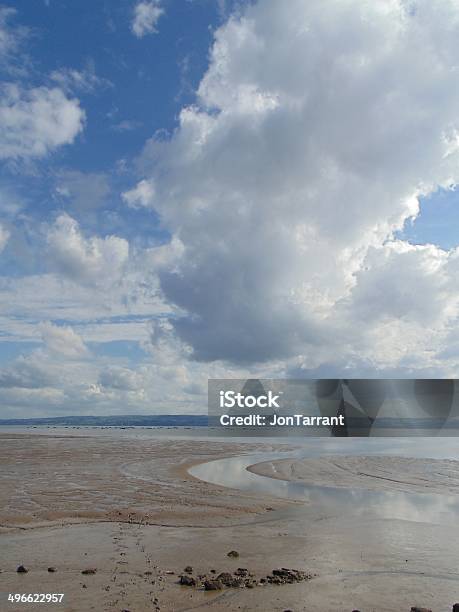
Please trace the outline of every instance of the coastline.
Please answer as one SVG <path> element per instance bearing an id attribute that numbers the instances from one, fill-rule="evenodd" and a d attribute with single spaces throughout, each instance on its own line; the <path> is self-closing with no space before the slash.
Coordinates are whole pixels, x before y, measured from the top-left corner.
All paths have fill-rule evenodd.
<path id="1" fill-rule="evenodd" d="M 249 453 L 278 451 L 283 445 L 194 440 L 142 439 L 29 435 L 0 437 L 0 460 L 2 464 L 0 524 L 5 526 L 0 536 L 0 592 L 65 592 L 64 604 L 51 609 L 79 612 L 83 610 L 183 612 L 187 610 L 253 610 L 261 612 L 351 610 L 404 611 L 416 605 L 449 611 L 459 596 L 457 526 L 429 524 L 405 520 L 376 520 L 371 515 L 342 515 L 339 507 L 315 517 L 304 502 L 251 493 L 203 482 L 187 472 L 191 465 Z M 211 592 L 178 584 L 186 566 L 191 566 L 194 579 L 247 568 L 256 583 L 255 588 L 227 588 Z M 276 568 L 286 567 L 306 572 L 308 579 L 290 584 L 268 584 L 265 579 Z M 21 563 L 29 570 L 23 575 L 15 571 Z M 23 611 L 25 607 L 10 605 L 5 609 Z M 82 574 L 87 568 L 96 570 L 93 575 Z M 235 549 L 239 557 L 227 557 Z M 41 603 L 36 609 L 51 608 Z"/>

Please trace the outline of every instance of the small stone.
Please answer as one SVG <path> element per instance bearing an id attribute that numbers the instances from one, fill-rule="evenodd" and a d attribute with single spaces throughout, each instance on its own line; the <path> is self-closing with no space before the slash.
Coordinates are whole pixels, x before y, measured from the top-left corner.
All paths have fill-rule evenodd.
<path id="1" fill-rule="evenodd" d="M 174 571 L 168 570 L 164 573 L 166 573 L 166 575 L 174 575 L 175 573 Z"/>
<path id="2" fill-rule="evenodd" d="M 80 572 L 84 575 L 92 575 L 96 574 L 97 570 L 96 568 L 88 568 Z"/>
<path id="3" fill-rule="evenodd" d="M 54 567 L 48 567 L 47 570 L 49 573 L 53 573 L 57 571 L 58 570 Z"/>
<path id="4" fill-rule="evenodd" d="M 241 582 L 240 578 L 235 577 L 229 573 L 227 572 L 222 572 L 217 576 L 217 580 L 221 582 L 224 586 L 229 587 L 236 588 L 240 586 Z"/>
<path id="5" fill-rule="evenodd" d="M 237 558 L 239 557 L 239 553 L 237 551 L 233 550 L 231 550 L 231 551 L 227 553 L 227 556 L 231 558 Z"/>
<path id="6" fill-rule="evenodd" d="M 206 580 L 204 583 L 204 589 L 207 591 L 220 590 L 223 588 L 223 584 L 217 579 L 213 579 L 211 580 Z"/>
<path id="7" fill-rule="evenodd" d="M 181 574 L 179 583 L 182 585 L 187 586 L 196 586 L 196 582 L 194 578 L 192 576 L 186 575 L 182 575 Z"/>
<path id="8" fill-rule="evenodd" d="M 190 574 L 194 571 L 193 570 L 192 566 L 189 566 L 189 565 L 185 567 L 183 571 L 186 573 Z"/>
<path id="9" fill-rule="evenodd" d="M 411 612 L 432 612 L 432 610 L 427 608 L 414 606 L 412 607 L 411 608 Z"/>
<path id="10" fill-rule="evenodd" d="M 25 566 L 21 565 L 17 567 L 17 573 L 27 573 L 28 571 Z"/>

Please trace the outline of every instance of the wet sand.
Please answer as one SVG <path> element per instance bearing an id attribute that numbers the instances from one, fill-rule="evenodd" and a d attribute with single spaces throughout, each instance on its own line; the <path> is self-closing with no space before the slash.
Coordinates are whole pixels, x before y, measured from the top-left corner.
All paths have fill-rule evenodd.
<path id="1" fill-rule="evenodd" d="M 1 610 L 108 610 L 137 612 L 201 610 L 312 611 L 408 611 L 414 605 L 430 607 L 437 612 L 449 610 L 459 598 L 459 555 L 457 549 L 458 526 L 341 515 L 339 508 L 316 518 L 309 515 L 307 503 L 245 493 L 205 483 L 187 475 L 187 466 L 204 461 L 269 449 L 266 445 L 187 440 L 141 440 L 1 434 L 0 439 L 0 528 L 0 593 L 65 592 L 64 604 L 0 605 Z M 286 567 L 307 571 L 313 578 L 296 584 L 269 585 L 209 592 L 176 584 L 186 565 L 192 566 L 194 575 L 236 571 L 238 567 L 248 568 L 258 582 L 275 568 Z M 24 563 L 29 573 L 17 574 L 15 568 Z M 85 568 L 97 568 L 95 575 L 82 575 Z M 226 554 L 236 549 L 240 557 L 232 559 Z M 55 574 L 47 571 L 49 566 L 57 568 Z"/>
<path id="2" fill-rule="evenodd" d="M 281 480 L 318 486 L 359 489 L 366 489 L 376 491 L 397 491 L 419 493 L 459 495 L 459 462 L 454 460 L 438 459 L 428 459 L 386 456 L 331 456 L 318 458 L 296 459 L 287 458 L 259 463 L 248 468 L 252 473 Z"/>

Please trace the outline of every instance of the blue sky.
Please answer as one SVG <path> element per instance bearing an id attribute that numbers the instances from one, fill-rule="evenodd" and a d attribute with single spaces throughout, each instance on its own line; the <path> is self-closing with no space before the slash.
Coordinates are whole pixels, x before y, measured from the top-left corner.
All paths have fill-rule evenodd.
<path id="1" fill-rule="evenodd" d="M 4 416 L 88 413 L 204 412 L 208 377 L 345 375 L 350 376 L 454 376 L 459 372 L 458 292 L 459 178 L 459 87 L 455 76 L 459 66 L 459 10 L 453 0 L 415 0 L 415 11 L 400 0 L 384 7 L 334 0 L 282 3 L 203 0 L 39 1 L 17 0 L 0 6 L 0 407 Z"/>

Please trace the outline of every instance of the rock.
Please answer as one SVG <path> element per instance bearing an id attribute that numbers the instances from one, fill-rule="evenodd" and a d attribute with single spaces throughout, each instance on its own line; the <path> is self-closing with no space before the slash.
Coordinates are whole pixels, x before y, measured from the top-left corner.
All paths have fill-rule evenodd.
<path id="1" fill-rule="evenodd" d="M 21 565 L 17 567 L 17 573 L 27 573 L 28 571 L 25 566 Z"/>
<path id="2" fill-rule="evenodd" d="M 47 570 L 49 573 L 53 573 L 57 571 L 58 570 L 54 567 L 48 567 Z"/>
<path id="3" fill-rule="evenodd" d="M 204 583 L 204 589 L 207 591 L 221 590 L 223 587 L 223 585 L 221 581 L 217 579 L 209 579 L 211 580 L 206 580 Z"/>
<path id="4" fill-rule="evenodd" d="M 432 610 L 427 608 L 414 606 L 412 607 L 411 608 L 411 612 L 432 612 Z"/>
<path id="5" fill-rule="evenodd" d="M 211 569 L 210 571 L 213 575 L 214 573 L 215 575 L 216 571 L 215 569 Z"/>
<path id="6" fill-rule="evenodd" d="M 241 586 L 241 581 L 240 579 L 235 577 L 231 574 L 227 572 L 222 572 L 224 573 L 220 573 L 217 577 L 217 580 L 221 582 L 224 586 L 232 588 L 236 588 L 240 586 Z"/>
<path id="7" fill-rule="evenodd" d="M 191 574 L 192 574 L 193 570 L 192 566 L 186 566 L 183 571 L 186 573 Z"/>
<path id="8" fill-rule="evenodd" d="M 174 575 L 175 573 L 174 571 L 168 570 L 164 573 L 166 573 L 166 575 Z"/>
<path id="9" fill-rule="evenodd" d="M 96 574 L 97 570 L 96 568 L 90 568 L 83 570 L 81 573 L 84 575 L 92 575 Z"/>
<path id="10" fill-rule="evenodd" d="M 233 573 L 238 576 L 244 577 L 248 576 L 249 573 L 247 569 L 245 568 L 239 568 Z"/>
<path id="11" fill-rule="evenodd" d="M 187 586 L 196 586 L 196 581 L 192 576 L 186 575 L 182 575 L 181 574 L 179 583 L 182 585 Z"/>
<path id="12" fill-rule="evenodd" d="M 303 581 L 309 579 L 311 576 L 302 571 L 293 569 L 283 568 L 275 569 L 272 571 L 272 575 L 266 577 L 268 582 L 272 584 L 290 584 Z"/>
<path id="13" fill-rule="evenodd" d="M 453 612 L 459 612 L 459 603 L 455 603 L 453 606 L 452 611 Z"/>
<path id="14" fill-rule="evenodd" d="M 231 558 L 237 558 L 239 557 L 239 553 L 237 551 L 233 550 L 231 550 L 231 551 L 227 553 L 227 556 Z"/>

